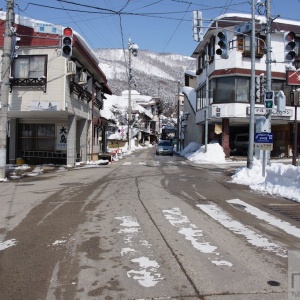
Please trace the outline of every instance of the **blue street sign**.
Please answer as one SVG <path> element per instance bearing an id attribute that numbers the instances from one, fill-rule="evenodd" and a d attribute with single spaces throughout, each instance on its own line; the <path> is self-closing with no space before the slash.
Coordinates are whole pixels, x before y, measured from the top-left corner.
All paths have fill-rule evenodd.
<path id="1" fill-rule="evenodd" d="M 254 137 L 255 143 L 273 143 L 273 134 L 271 133 L 265 132 L 263 133 L 255 133 L 255 139 Z"/>

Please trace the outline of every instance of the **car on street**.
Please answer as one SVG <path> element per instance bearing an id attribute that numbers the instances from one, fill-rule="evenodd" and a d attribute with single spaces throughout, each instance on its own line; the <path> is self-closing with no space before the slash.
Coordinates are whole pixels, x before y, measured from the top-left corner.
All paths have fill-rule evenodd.
<path id="1" fill-rule="evenodd" d="M 248 150 L 249 140 L 249 135 L 248 133 L 244 133 L 242 134 L 237 134 L 234 141 L 234 145 L 237 152 L 243 154 L 247 154 Z"/>
<path id="2" fill-rule="evenodd" d="M 173 149 L 174 147 L 171 141 L 169 140 L 163 140 L 159 141 L 156 147 L 156 155 L 169 155 L 173 156 Z"/>

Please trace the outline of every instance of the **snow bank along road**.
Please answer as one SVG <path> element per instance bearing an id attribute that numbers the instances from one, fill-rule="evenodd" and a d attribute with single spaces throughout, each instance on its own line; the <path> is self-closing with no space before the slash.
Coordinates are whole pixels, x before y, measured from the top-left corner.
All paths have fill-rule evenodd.
<path id="1" fill-rule="evenodd" d="M 255 194 L 246 187 L 230 183 L 230 169 L 209 165 L 195 166 L 178 157 L 156 157 L 151 150 L 137 152 L 123 160 L 102 167 L 54 173 L 0 184 L 0 282 L 1 300 L 24 299 L 206 299 L 224 300 L 287 299 L 288 283 L 288 249 L 299 250 L 300 227 L 299 220 L 289 211 L 298 211 L 298 204 L 282 199 Z"/>

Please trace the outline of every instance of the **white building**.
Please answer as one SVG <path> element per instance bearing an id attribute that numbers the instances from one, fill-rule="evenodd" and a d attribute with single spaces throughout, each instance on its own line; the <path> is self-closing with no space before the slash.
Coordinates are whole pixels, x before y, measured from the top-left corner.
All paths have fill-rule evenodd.
<path id="1" fill-rule="evenodd" d="M 225 14 L 214 20 L 191 56 L 197 59 L 197 83 L 195 88 L 196 96 L 196 110 L 195 123 L 202 126 L 202 139 L 196 142 L 204 143 L 204 131 L 206 111 L 209 125 L 208 132 L 208 141 L 218 138 L 227 156 L 229 156 L 231 146 L 236 134 L 249 132 L 249 125 L 251 81 L 251 51 L 255 50 L 255 66 L 256 86 L 255 113 L 256 117 L 267 114 L 264 108 L 263 98 L 265 85 L 264 80 L 266 73 L 266 16 L 256 16 L 256 48 L 252 48 L 250 43 L 251 39 L 251 30 L 241 34 L 238 28 L 245 27 L 251 20 L 252 16 L 247 14 Z M 292 135 L 295 109 L 292 105 L 290 93 L 296 86 L 289 86 L 286 81 L 287 73 L 286 68 L 298 69 L 300 65 L 300 35 L 296 35 L 300 32 L 300 22 L 280 19 L 274 19 L 271 28 L 271 53 L 272 57 L 271 70 L 272 90 L 276 93 L 282 90 L 286 97 L 286 110 L 282 113 L 277 113 L 276 106 L 272 112 L 272 132 L 274 136 L 274 142 L 273 155 L 288 154 L 292 146 Z M 291 62 L 286 62 L 285 39 L 287 32 L 296 32 L 295 43 L 295 59 Z M 228 58 L 224 59 L 216 53 L 219 41 L 218 32 L 223 32 L 227 33 L 228 49 Z M 187 130 L 193 130 L 193 125 L 188 123 Z M 298 120 L 300 111 L 298 107 Z M 206 88 L 207 78 L 209 83 Z"/>

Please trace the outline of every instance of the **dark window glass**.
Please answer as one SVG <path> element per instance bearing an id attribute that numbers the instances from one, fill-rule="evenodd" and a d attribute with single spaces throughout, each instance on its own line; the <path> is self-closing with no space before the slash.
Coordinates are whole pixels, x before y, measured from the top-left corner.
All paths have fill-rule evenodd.
<path id="1" fill-rule="evenodd" d="M 214 97 L 213 99 L 214 103 L 230 103 L 235 101 L 235 77 L 225 77 L 221 78 L 216 79 L 216 85 L 214 88 L 213 93 Z"/>
<path id="2" fill-rule="evenodd" d="M 249 98 L 250 84 L 249 78 L 237 77 L 236 80 L 236 102 L 249 102 Z"/>

